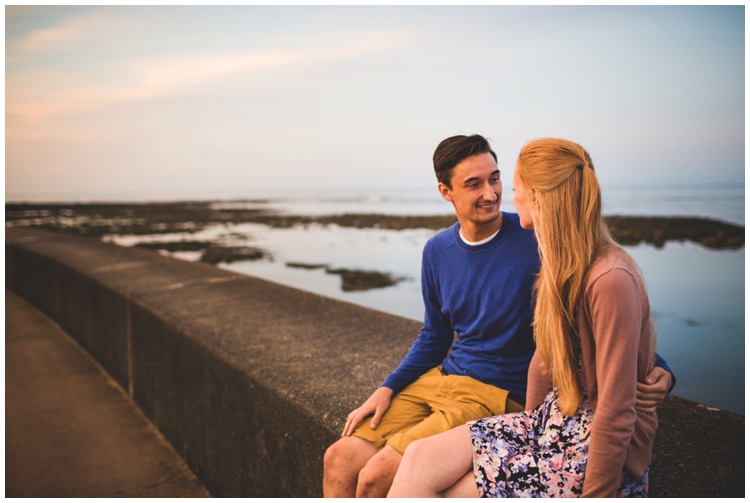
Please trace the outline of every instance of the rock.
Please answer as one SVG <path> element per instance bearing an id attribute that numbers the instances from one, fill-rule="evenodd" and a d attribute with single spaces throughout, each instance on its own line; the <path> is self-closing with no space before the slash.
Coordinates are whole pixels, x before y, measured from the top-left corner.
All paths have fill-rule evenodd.
<path id="1" fill-rule="evenodd" d="M 200 261 L 212 264 L 225 263 L 230 263 L 240 261 L 246 261 L 262 259 L 267 256 L 266 252 L 257 248 L 249 247 L 211 247 L 201 257 Z"/>
<path id="2" fill-rule="evenodd" d="M 212 246 L 212 243 L 208 241 L 178 241 L 174 242 L 161 242 L 139 243 L 134 246 L 154 250 L 165 250 L 170 252 L 189 251 L 198 251 L 206 249 Z"/>
<path id="3" fill-rule="evenodd" d="M 326 269 L 327 274 L 336 274 L 340 275 L 342 280 L 341 287 L 343 291 L 363 291 L 376 288 L 381 288 L 394 285 L 404 278 L 393 278 L 390 274 L 373 271 L 367 271 L 343 269 Z"/>
<path id="4" fill-rule="evenodd" d="M 713 249 L 737 249 L 744 246 L 744 227 L 712 219 L 685 217 L 638 217 L 608 216 L 605 220 L 613 236 L 621 245 L 632 246 L 644 242 L 652 244 L 658 248 L 662 248 L 667 241 L 692 241 Z"/>
<path id="5" fill-rule="evenodd" d="M 287 262 L 284 264 L 288 267 L 295 268 L 309 269 L 309 270 L 326 268 L 328 264 L 313 264 L 294 262 Z"/>

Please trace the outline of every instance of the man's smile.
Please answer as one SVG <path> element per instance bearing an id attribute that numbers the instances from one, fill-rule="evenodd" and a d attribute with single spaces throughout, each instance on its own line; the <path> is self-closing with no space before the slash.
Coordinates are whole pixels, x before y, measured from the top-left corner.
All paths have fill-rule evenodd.
<path id="1" fill-rule="evenodd" d="M 492 209 L 497 206 L 497 201 L 498 203 L 499 198 L 494 199 L 496 200 L 490 201 L 481 201 L 476 204 L 477 208 L 483 211 L 487 211 Z"/>

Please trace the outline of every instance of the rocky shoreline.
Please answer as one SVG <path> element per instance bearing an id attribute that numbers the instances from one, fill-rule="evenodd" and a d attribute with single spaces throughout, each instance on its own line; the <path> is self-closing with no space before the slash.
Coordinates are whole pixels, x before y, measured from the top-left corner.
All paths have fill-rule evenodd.
<path id="1" fill-rule="evenodd" d="M 276 228 L 315 225 L 334 225 L 345 228 L 402 230 L 407 229 L 427 229 L 440 230 L 456 223 L 456 215 L 404 216 L 373 214 L 347 214 L 319 216 L 289 215 L 247 206 L 265 206 L 263 201 L 246 201 L 240 204 L 229 203 L 189 202 L 139 204 L 6 204 L 6 227 L 34 227 L 102 239 L 110 239 L 114 236 L 156 236 L 175 233 L 192 234 L 212 226 L 251 223 L 261 224 Z M 630 217 L 612 216 L 605 218 L 617 242 L 630 246 L 645 242 L 661 248 L 668 241 L 692 241 L 712 249 L 737 249 L 744 246 L 744 227 L 714 220 L 697 218 Z M 215 265 L 244 261 L 273 260 L 273 255 L 266 250 L 242 243 L 249 237 L 231 232 L 230 237 L 238 238 L 240 242 L 193 240 L 170 240 L 139 242 L 136 246 L 167 254 L 182 252 L 198 252 L 191 259 Z M 340 275 L 341 289 L 346 292 L 361 291 L 392 286 L 403 280 L 388 273 L 369 270 L 333 268 L 328 264 L 286 263 L 287 268 L 324 269 L 327 274 Z"/>
<path id="2" fill-rule="evenodd" d="M 709 219 L 682 217 L 641 217 L 609 216 L 604 219 L 617 242 L 625 246 L 631 246 L 644 242 L 662 248 L 667 241 L 691 241 L 712 249 L 738 249 L 744 246 L 745 235 L 744 227 L 729 223 Z"/>
<path id="3" fill-rule="evenodd" d="M 320 216 L 288 215 L 262 209 L 228 208 L 224 205 L 210 202 L 176 202 L 171 203 L 119 204 L 6 204 L 6 227 L 33 227 L 95 237 L 113 234 L 153 235 L 180 232 L 192 233 L 217 224 L 257 223 L 279 228 L 313 224 L 358 228 L 373 228 L 397 230 L 423 228 L 440 230 L 456 222 L 455 215 L 413 216 L 402 216 L 371 214 L 351 214 Z M 711 219 L 687 217 L 653 217 L 609 216 L 605 219 L 616 240 L 624 245 L 635 245 L 644 242 L 662 248 L 667 241 L 691 241 L 712 249 L 738 249 L 744 247 L 745 231 L 743 226 Z M 261 204 L 265 201 L 245 201 L 251 203 Z"/>

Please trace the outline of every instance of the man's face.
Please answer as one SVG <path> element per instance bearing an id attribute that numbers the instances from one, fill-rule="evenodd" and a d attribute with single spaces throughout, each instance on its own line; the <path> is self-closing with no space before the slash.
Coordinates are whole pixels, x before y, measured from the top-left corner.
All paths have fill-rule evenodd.
<path id="1" fill-rule="evenodd" d="M 502 187 L 499 170 L 493 157 L 488 153 L 483 153 L 463 159 L 453 170 L 451 181 L 452 189 L 441 183 L 438 187 L 442 196 L 453 204 L 459 220 L 465 219 L 477 224 L 483 224 L 492 222 L 498 219 L 501 199 Z"/>

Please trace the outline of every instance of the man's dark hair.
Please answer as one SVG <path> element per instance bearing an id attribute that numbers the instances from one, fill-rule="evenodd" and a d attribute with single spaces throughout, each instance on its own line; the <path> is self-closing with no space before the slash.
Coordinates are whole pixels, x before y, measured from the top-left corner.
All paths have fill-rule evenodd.
<path id="1" fill-rule="evenodd" d="M 490 153 L 497 163 L 497 157 L 494 151 L 490 148 L 489 141 L 480 135 L 475 134 L 470 136 L 462 135 L 450 137 L 442 141 L 437 147 L 433 156 L 433 161 L 435 173 L 439 182 L 451 188 L 451 180 L 453 168 L 465 159 L 472 156 L 484 153 Z"/>

